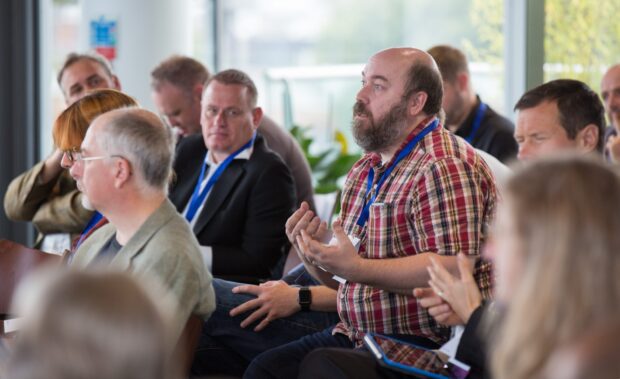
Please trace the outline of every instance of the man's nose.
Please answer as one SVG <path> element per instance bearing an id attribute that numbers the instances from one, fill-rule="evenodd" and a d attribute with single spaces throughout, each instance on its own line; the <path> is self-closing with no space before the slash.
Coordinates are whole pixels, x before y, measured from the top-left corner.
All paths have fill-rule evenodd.
<path id="1" fill-rule="evenodd" d="M 524 161 L 528 160 L 531 156 L 531 148 L 527 142 L 519 143 L 519 147 L 517 156 L 518 160 Z"/>

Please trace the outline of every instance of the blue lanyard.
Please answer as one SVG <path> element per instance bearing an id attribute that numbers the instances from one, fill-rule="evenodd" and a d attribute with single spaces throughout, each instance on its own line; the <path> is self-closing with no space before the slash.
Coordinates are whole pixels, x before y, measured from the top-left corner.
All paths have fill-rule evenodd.
<path id="1" fill-rule="evenodd" d="M 397 164 L 413 150 L 417 143 L 433 130 L 439 125 L 437 118 L 432 123 L 427 126 L 413 139 L 405 146 L 384 172 L 378 180 L 375 189 L 375 193 L 369 201 L 365 205 L 357 221 L 357 225 L 363 228 L 369 216 L 370 207 L 375 201 L 380 189 Z M 374 170 L 372 167 L 368 173 L 367 188 L 364 198 L 366 199 L 371 191 L 374 178 Z"/>
<path id="2" fill-rule="evenodd" d="M 83 230 L 77 243 L 75 247 L 77 249 L 81 244 L 92 228 L 101 220 L 103 216 L 99 212 L 95 211 L 95 212 L 84 229 Z"/>
<path id="3" fill-rule="evenodd" d="M 487 108 L 487 106 L 485 103 L 481 102 L 478 107 L 476 113 L 474 120 L 472 124 L 472 129 L 469 135 L 466 139 L 466 141 L 470 144 L 472 144 L 473 139 L 479 128 L 483 117 Z"/>
<path id="4" fill-rule="evenodd" d="M 248 142 L 226 158 L 219 166 L 210 178 L 202 191 L 200 189 L 206 170 L 206 164 L 207 163 L 203 163 L 200 175 L 197 183 L 196 184 L 186 216 L 187 221 L 191 222 L 200 206 L 204 201 L 210 190 L 217 181 L 229 164 L 233 161 L 236 156 L 246 149 L 251 147 L 254 143 L 256 136 L 256 132 L 254 132 L 253 136 Z M 206 162 L 206 155 L 205 157 L 205 162 Z"/>

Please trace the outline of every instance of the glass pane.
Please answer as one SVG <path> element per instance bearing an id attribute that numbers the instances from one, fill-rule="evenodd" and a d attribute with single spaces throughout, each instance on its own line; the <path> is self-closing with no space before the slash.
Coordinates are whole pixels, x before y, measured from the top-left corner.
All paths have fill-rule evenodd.
<path id="1" fill-rule="evenodd" d="M 69 53 L 77 50 L 79 42 L 79 30 L 82 8 L 79 0 L 48 0 L 42 2 L 45 23 L 49 23 L 49 27 L 42 26 L 42 70 L 41 96 L 42 108 L 40 142 L 41 150 L 41 156 L 45 157 L 51 153 L 53 146 L 51 131 L 53 121 L 65 108 L 65 101 L 62 93 L 56 81 L 56 76 L 66 57 Z M 45 33 L 48 29 L 52 33 Z"/>
<path id="2" fill-rule="evenodd" d="M 545 37 L 544 44 L 545 54 L 544 77 L 545 81 L 561 78 L 571 78 L 584 81 L 594 90 L 598 92 L 600 88 L 600 80 L 606 68 L 618 62 L 620 55 L 620 45 L 617 40 L 620 35 L 620 25 L 613 15 L 620 14 L 620 3 L 616 0 L 583 0 L 579 1 L 557 0 L 546 0 L 545 7 Z"/>
<path id="3" fill-rule="evenodd" d="M 372 54 L 384 48 L 396 46 L 413 46 L 426 49 L 436 44 L 451 44 L 464 50 L 470 59 L 474 85 L 483 98 L 499 111 L 503 110 L 503 37 L 502 30 L 503 0 L 386 0 L 381 2 L 352 0 L 301 0 L 295 1 L 253 0 L 228 0 L 222 2 L 220 69 L 235 67 L 248 72 L 257 82 L 266 113 L 289 127 L 291 123 L 311 127 L 316 138 L 329 142 L 337 129 L 348 135 L 352 107 L 364 64 Z"/>

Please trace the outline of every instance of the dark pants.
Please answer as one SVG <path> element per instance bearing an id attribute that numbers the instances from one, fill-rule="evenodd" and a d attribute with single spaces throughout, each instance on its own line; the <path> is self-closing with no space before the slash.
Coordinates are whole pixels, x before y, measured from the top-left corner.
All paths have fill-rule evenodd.
<path id="1" fill-rule="evenodd" d="M 244 378 L 252 379 L 257 378 L 280 378 L 285 379 L 298 377 L 300 365 L 307 354 L 318 348 L 325 347 L 338 347 L 352 349 L 354 345 L 347 336 L 339 334 L 335 335 L 331 335 L 332 327 L 323 331 L 306 336 L 298 340 L 276 348 L 267 351 L 257 356 L 251 363 L 244 375 Z"/>
<path id="2" fill-rule="evenodd" d="M 321 348 L 310 353 L 302 362 L 299 373 L 299 379 L 383 379 L 402 378 L 404 374 L 381 367 L 372 354 L 364 349 L 358 349 L 354 350 L 337 348 Z"/>
<path id="3" fill-rule="evenodd" d="M 191 370 L 193 376 L 220 374 L 235 376 L 241 376 L 249 364 L 256 356 L 265 351 L 290 342 L 295 341 L 304 336 L 318 332 L 336 324 L 339 320 L 337 313 L 333 312 L 300 312 L 285 318 L 274 320 L 262 332 L 253 332 L 254 324 L 242 329 L 239 325 L 251 312 L 234 317 L 229 316 L 230 310 L 254 298 L 253 295 L 232 293 L 232 288 L 241 284 L 218 279 L 214 279 L 213 284 L 216 295 L 216 310 L 204 325 Z M 288 284 L 313 285 L 312 278 L 304 271 L 302 266 L 301 270 L 297 270 L 284 279 Z"/>
<path id="4" fill-rule="evenodd" d="M 270 350 L 257 356 L 252 362 L 246 371 L 244 377 L 248 379 L 267 378 L 279 378 L 283 379 L 296 378 L 302 373 L 300 370 L 302 361 L 312 352 L 321 348 L 343 348 L 351 352 L 356 350 L 352 350 L 355 346 L 347 336 L 340 334 L 332 335 L 333 326 L 321 332 L 306 336 L 297 341 Z M 408 335 L 392 335 L 390 336 L 428 348 L 439 348 L 437 344 L 423 337 Z M 331 377 L 328 371 L 325 377 Z M 371 363 L 375 363 L 370 361 L 370 367 L 374 367 Z M 330 350 L 343 350 L 341 349 L 327 349 Z M 366 349 L 356 349 L 363 351 Z M 380 376 L 370 376 L 375 378 Z"/>

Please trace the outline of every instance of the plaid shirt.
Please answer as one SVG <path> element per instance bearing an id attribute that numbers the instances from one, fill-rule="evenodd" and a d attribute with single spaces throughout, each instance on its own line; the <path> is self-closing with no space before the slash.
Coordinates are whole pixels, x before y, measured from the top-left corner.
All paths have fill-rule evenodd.
<path id="1" fill-rule="evenodd" d="M 493 175 L 486 164 L 470 145 L 446 130 L 440 125 L 418 142 L 412 151 L 399 162 L 381 188 L 370 210 L 368 220 L 363 228 L 356 223 L 363 208 L 369 169 L 375 169 L 375 182 L 389 165 L 381 165 L 379 154 L 368 153 L 350 169 L 343 191 L 341 217 L 345 232 L 360 239 L 359 255 L 368 259 L 385 259 L 409 256 L 425 252 L 432 252 L 443 255 L 456 255 L 459 251 L 469 255 L 479 255 L 485 228 L 494 212 L 496 195 Z M 341 321 L 334 329 L 334 333 L 343 333 L 359 344 L 365 332 L 385 334 L 411 334 L 425 337 L 439 343 L 447 336 L 446 327 L 442 330 L 424 308 L 419 307 L 413 295 L 405 295 L 389 292 L 362 284 L 347 282 L 338 287 L 338 310 Z M 475 276 L 484 296 L 489 297 L 491 284 L 490 264 L 480 262 L 475 271 Z M 428 120 L 413 131 L 393 157 L 427 125 Z"/>

